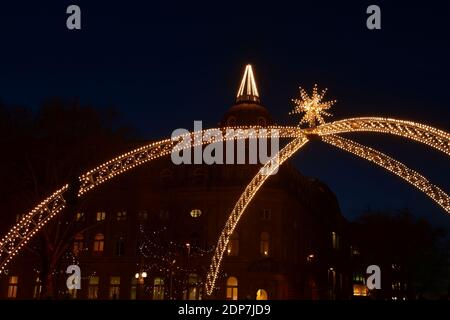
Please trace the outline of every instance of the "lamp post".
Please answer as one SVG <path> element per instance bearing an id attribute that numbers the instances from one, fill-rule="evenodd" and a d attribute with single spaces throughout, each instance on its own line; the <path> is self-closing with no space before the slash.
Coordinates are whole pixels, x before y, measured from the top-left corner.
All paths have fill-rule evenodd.
<path id="1" fill-rule="evenodd" d="M 144 296 L 143 294 L 143 290 L 145 278 L 147 277 L 147 273 L 144 271 L 139 273 L 139 272 L 135 274 L 135 277 L 137 281 L 137 289 L 136 298 L 137 300 L 142 299 L 140 298 Z"/>
<path id="2" fill-rule="evenodd" d="M 189 267 L 190 251 L 191 247 L 190 243 L 186 243 L 187 253 L 187 266 Z"/>

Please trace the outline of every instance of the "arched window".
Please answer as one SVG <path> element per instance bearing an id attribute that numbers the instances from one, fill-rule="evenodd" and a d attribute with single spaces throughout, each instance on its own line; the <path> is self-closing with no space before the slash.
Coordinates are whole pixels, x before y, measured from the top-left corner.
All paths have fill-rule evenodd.
<path id="1" fill-rule="evenodd" d="M 333 249 L 339 249 L 340 247 L 340 242 L 339 235 L 335 232 L 334 231 L 331 233 L 332 239 L 332 245 Z"/>
<path id="2" fill-rule="evenodd" d="M 75 235 L 75 236 L 73 244 L 73 251 L 72 251 L 74 256 L 78 256 L 81 251 L 83 250 L 84 244 L 84 235 L 81 233 L 79 233 Z"/>
<path id="3" fill-rule="evenodd" d="M 262 232 L 260 238 L 260 254 L 265 257 L 269 256 L 270 252 L 270 237 L 268 233 L 266 232 Z"/>
<path id="4" fill-rule="evenodd" d="M 88 299 L 98 299 L 99 286 L 100 280 L 99 276 L 93 276 L 89 278 L 88 291 Z"/>
<path id="5" fill-rule="evenodd" d="M 130 300 L 136 300 L 137 296 L 137 280 L 135 276 L 133 276 L 131 281 L 130 296 Z"/>
<path id="6" fill-rule="evenodd" d="M 103 252 L 104 250 L 104 239 L 105 239 L 103 234 L 101 233 L 99 233 L 95 235 L 94 240 L 94 244 L 93 251 L 98 253 L 99 252 Z"/>
<path id="7" fill-rule="evenodd" d="M 154 277 L 153 294 L 153 300 L 163 300 L 164 298 L 164 279 L 160 278 L 161 277 L 156 277 L 155 279 Z"/>
<path id="8" fill-rule="evenodd" d="M 239 236 L 237 232 L 235 230 L 231 236 L 228 243 L 227 248 L 227 255 L 230 256 L 238 256 L 239 252 Z"/>
<path id="9" fill-rule="evenodd" d="M 200 217 L 202 213 L 203 212 L 199 209 L 192 209 L 190 212 L 191 217 L 196 218 Z"/>
<path id="10" fill-rule="evenodd" d="M 227 279 L 226 286 L 226 299 L 229 300 L 237 300 L 238 298 L 238 279 L 235 277 L 230 277 Z"/>
<path id="11" fill-rule="evenodd" d="M 256 296 L 256 300 L 268 300 L 268 296 L 267 291 L 263 289 L 258 289 L 260 290 L 257 290 Z"/>
<path id="12" fill-rule="evenodd" d="M 113 276 L 111 277 L 110 278 L 109 297 L 109 298 L 114 300 L 119 299 L 120 295 L 120 277 L 118 276 Z"/>
<path id="13" fill-rule="evenodd" d="M 199 300 L 200 297 L 199 294 L 200 287 L 199 278 L 197 274 L 193 273 L 194 274 L 189 274 L 188 281 L 188 300 Z"/>
<path id="14" fill-rule="evenodd" d="M 13 299 L 17 298 L 18 284 L 18 276 L 10 276 L 8 282 L 8 289 L 7 296 L 9 299 Z"/>

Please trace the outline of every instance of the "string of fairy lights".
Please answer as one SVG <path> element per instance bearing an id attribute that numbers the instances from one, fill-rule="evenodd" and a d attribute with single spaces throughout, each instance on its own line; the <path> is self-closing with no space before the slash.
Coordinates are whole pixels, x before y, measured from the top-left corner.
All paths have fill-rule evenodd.
<path id="1" fill-rule="evenodd" d="M 171 297 L 171 296 L 178 297 L 187 292 L 189 287 L 193 287 L 200 288 L 204 286 L 203 280 L 199 275 L 203 271 L 198 266 L 199 261 L 203 261 L 204 257 L 209 257 L 215 248 L 213 247 L 207 249 L 190 242 L 185 243 L 163 240 L 168 238 L 168 231 L 167 226 L 157 230 L 147 230 L 142 223 L 139 226 L 139 236 L 140 242 L 138 249 L 141 256 L 143 258 L 138 268 L 148 276 L 161 277 L 173 284 L 170 290 L 168 285 L 163 287 L 166 296 Z M 145 286 L 144 290 L 153 290 L 153 282 L 150 281 Z M 183 264 L 183 255 L 188 256 L 187 263 L 185 258 Z"/>
<path id="2" fill-rule="evenodd" d="M 221 263 L 229 238 L 251 200 L 272 172 L 305 144 L 311 135 L 322 137 L 323 141 L 370 161 L 399 176 L 420 190 L 437 203 L 446 211 L 450 213 L 450 202 L 447 194 L 418 173 L 379 151 L 372 149 L 335 135 L 339 133 L 356 132 L 376 132 L 396 135 L 420 142 L 450 155 L 450 133 L 425 125 L 409 121 L 375 117 L 353 118 L 326 123 L 322 117 L 330 115 L 327 111 L 336 101 L 322 101 L 327 89 L 319 91 L 315 84 L 312 94 L 308 95 L 305 90 L 300 88 L 300 98 L 293 100 L 295 107 L 291 114 L 304 113 L 298 127 L 286 126 L 241 126 L 209 129 L 182 134 L 175 138 L 157 141 L 118 156 L 86 172 L 79 177 L 80 183 L 78 198 L 94 188 L 107 181 L 136 167 L 174 152 L 198 147 L 213 142 L 221 142 L 233 140 L 284 138 L 294 139 L 277 154 L 276 165 L 271 160 L 263 166 L 246 188 L 233 209 L 217 242 L 205 285 L 209 295 L 213 293 L 220 268 Z M 40 203 L 13 226 L 0 242 L 0 274 L 4 272 L 6 267 L 18 253 L 33 237 L 37 232 L 66 207 L 65 195 L 70 185 L 65 185 Z M 299 128 L 302 123 L 310 124 L 308 128 Z M 203 139 L 202 137 L 214 137 L 214 140 Z M 178 143 L 184 139 L 192 143 Z M 218 131 L 222 135 L 215 135 Z"/>
<path id="3" fill-rule="evenodd" d="M 371 117 L 364 117 L 362 118 L 353 118 L 336 121 L 324 124 L 313 129 L 312 131 L 318 135 L 322 136 L 326 135 L 353 132 L 376 132 L 396 135 L 422 143 L 441 151 L 450 156 L 450 133 L 425 125 L 419 123 L 389 118 Z"/>
<path id="4" fill-rule="evenodd" d="M 299 99 L 292 99 L 295 105 L 294 110 L 289 114 L 304 114 L 298 125 L 305 123 L 309 124 L 310 127 L 314 127 L 317 123 L 324 124 L 325 122 L 323 118 L 325 116 L 332 116 L 326 110 L 330 109 L 336 102 L 336 100 L 326 101 L 322 101 L 328 89 L 324 89 L 319 93 L 318 89 L 317 84 L 315 84 L 311 95 L 308 94 L 305 89 L 299 87 L 300 95 Z"/>
<path id="5" fill-rule="evenodd" d="M 219 238 L 206 280 L 206 290 L 208 295 L 212 294 L 218 275 L 223 257 L 230 238 L 239 221 L 248 205 L 270 175 L 272 173 L 283 163 L 308 142 L 308 138 L 302 134 L 300 136 L 292 141 L 288 144 L 273 157 L 277 159 L 276 165 L 269 161 L 262 167 L 244 190 L 232 211 Z"/>
<path id="6" fill-rule="evenodd" d="M 423 176 L 417 172 L 409 168 L 400 162 L 392 158 L 381 152 L 374 149 L 336 135 L 328 135 L 322 137 L 322 141 L 358 156 L 364 159 L 374 163 L 395 174 L 417 188 L 428 196 L 446 211 L 450 214 L 450 197 L 437 186 L 431 183 Z"/>

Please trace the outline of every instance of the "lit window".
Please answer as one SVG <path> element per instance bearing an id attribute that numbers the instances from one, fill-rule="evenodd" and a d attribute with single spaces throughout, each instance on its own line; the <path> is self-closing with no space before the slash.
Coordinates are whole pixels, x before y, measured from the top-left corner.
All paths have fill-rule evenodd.
<path id="1" fill-rule="evenodd" d="M 256 300 L 268 300 L 268 296 L 267 291 L 263 289 L 259 289 L 258 291 L 257 289 Z"/>
<path id="2" fill-rule="evenodd" d="M 137 292 L 137 280 L 135 276 L 133 276 L 131 282 L 130 296 L 130 300 L 136 300 Z"/>
<path id="3" fill-rule="evenodd" d="M 189 274 L 188 281 L 188 286 L 189 284 L 188 291 L 188 300 L 199 300 L 199 289 L 200 287 L 199 278 L 197 274 Z"/>
<path id="4" fill-rule="evenodd" d="M 67 294 L 70 299 L 76 299 L 77 295 L 77 289 L 73 288 L 74 289 L 67 289 Z"/>
<path id="5" fill-rule="evenodd" d="M 96 217 L 96 221 L 104 221 L 106 217 L 106 212 L 102 211 L 101 212 L 97 212 Z"/>
<path id="6" fill-rule="evenodd" d="M 366 285 L 362 284 L 353 284 L 353 296 L 368 296 L 369 292 L 369 291 Z"/>
<path id="7" fill-rule="evenodd" d="M 119 298 L 120 288 L 120 277 L 116 276 L 112 276 L 114 277 L 110 277 L 110 283 L 109 294 L 109 298 L 115 300 Z"/>
<path id="8" fill-rule="evenodd" d="M 123 256 L 125 253 L 125 239 L 123 237 L 119 237 L 121 238 L 118 238 L 115 244 L 115 255 L 118 256 Z"/>
<path id="9" fill-rule="evenodd" d="M 229 300 L 237 300 L 238 298 L 238 279 L 235 277 L 230 277 L 227 279 L 226 286 L 226 299 Z"/>
<path id="10" fill-rule="evenodd" d="M 103 252 L 104 250 L 104 235 L 100 233 L 98 234 L 96 234 L 94 238 L 94 246 L 93 251 L 96 252 Z"/>
<path id="11" fill-rule="evenodd" d="M 77 222 L 81 222 L 85 221 L 85 216 L 84 212 L 77 212 L 76 215 L 76 220 Z"/>
<path id="12" fill-rule="evenodd" d="M 89 278 L 88 293 L 88 299 L 98 299 L 99 283 L 99 277 L 97 276 L 93 276 Z"/>
<path id="13" fill-rule="evenodd" d="M 353 276 L 353 282 L 358 283 L 366 284 L 365 283 L 365 277 L 360 273 L 355 273 Z"/>
<path id="14" fill-rule="evenodd" d="M 261 219 L 264 220 L 270 220 L 271 218 L 271 210 L 269 209 L 265 209 L 261 210 Z"/>
<path id="15" fill-rule="evenodd" d="M 196 218 L 200 217 L 202 213 L 203 212 L 199 209 L 192 209 L 190 212 L 191 217 Z"/>
<path id="16" fill-rule="evenodd" d="M 153 294 L 153 300 L 163 300 L 164 298 L 164 279 L 160 278 L 161 277 L 157 277 L 154 279 Z"/>
<path id="17" fill-rule="evenodd" d="M 270 237 L 268 233 L 266 232 L 262 232 L 260 238 L 260 254 L 265 257 L 269 256 L 270 252 Z"/>
<path id="18" fill-rule="evenodd" d="M 119 211 L 121 212 L 117 212 L 116 216 L 116 220 L 119 221 L 125 221 L 127 217 L 127 212 L 125 211 Z"/>
<path id="19" fill-rule="evenodd" d="M 84 244 L 84 237 L 82 233 L 79 233 L 75 235 L 75 236 L 73 244 L 73 254 L 74 256 L 78 256 L 81 251 L 83 250 Z"/>
<path id="20" fill-rule="evenodd" d="M 233 232 L 233 233 L 230 238 L 227 247 L 227 255 L 230 256 L 237 256 L 239 253 L 239 236 L 237 232 Z"/>
<path id="21" fill-rule="evenodd" d="M 332 245 L 333 249 L 339 249 L 340 245 L 340 241 L 339 236 L 336 232 L 333 232 L 331 233 L 332 237 Z"/>
<path id="22" fill-rule="evenodd" d="M 307 262 L 313 262 L 314 260 L 314 256 L 315 258 L 314 254 L 309 254 L 307 257 Z"/>
<path id="23" fill-rule="evenodd" d="M 401 283 L 399 281 L 396 281 L 392 282 L 392 290 L 401 290 Z"/>
<path id="24" fill-rule="evenodd" d="M 351 253 L 351 255 L 354 256 L 360 255 L 360 252 L 358 248 L 359 247 L 353 246 L 350 247 Z"/>
<path id="25" fill-rule="evenodd" d="M 39 277 L 36 278 L 34 289 L 33 292 L 33 299 L 39 299 L 42 291 L 42 282 L 41 282 Z"/>
<path id="26" fill-rule="evenodd" d="M 333 267 L 330 267 L 328 270 L 328 280 L 329 294 L 329 298 L 334 300 L 336 297 L 335 298 L 336 290 L 336 272 Z"/>
<path id="27" fill-rule="evenodd" d="M 7 297 L 11 299 L 15 299 L 17 297 L 18 285 L 18 276 L 11 276 L 9 277 L 8 286 L 8 290 Z"/>

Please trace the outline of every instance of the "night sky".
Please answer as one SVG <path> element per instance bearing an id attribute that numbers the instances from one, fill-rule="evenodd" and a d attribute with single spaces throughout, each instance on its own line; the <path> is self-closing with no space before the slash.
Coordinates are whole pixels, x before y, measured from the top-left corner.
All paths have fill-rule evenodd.
<path id="1" fill-rule="evenodd" d="M 248 3 L 226 1 L 219 3 L 212 1 L 201 3 L 190 1 L 162 3 L 151 1 L 129 1 L 117 3 L 113 1 L 18 1 L 0 4 L 0 101 L 8 105 L 22 105 L 34 108 L 49 97 L 79 98 L 82 104 L 92 104 L 102 108 L 112 106 L 119 110 L 124 122 L 138 129 L 142 137 L 149 139 L 168 137 L 175 128 L 193 129 L 193 120 L 204 120 L 204 126 L 214 126 L 233 103 L 245 63 L 253 64 L 262 101 L 279 124 L 295 124 L 297 119 L 287 115 L 293 106 L 289 99 L 297 97 L 299 84 L 310 90 L 314 82 L 329 89 L 327 98 L 339 100 L 332 110 L 335 119 L 359 116 L 386 116 L 417 121 L 450 131 L 449 61 L 450 53 L 448 10 L 439 2 L 426 1 L 427 7 L 406 2 L 380 1 L 349 4 L 338 1 L 295 1 L 295 5 L 278 2 Z M 344 215 L 351 220 L 368 208 L 386 210 L 410 209 L 415 215 L 428 217 L 431 222 L 450 228 L 450 218 L 428 198 L 393 175 L 330 146 L 315 142 L 303 149 L 294 160 L 299 170 L 306 175 L 316 177 L 328 184 L 337 195 Z M 394 137 L 362 133 L 350 137 L 376 147 L 422 173 L 450 193 L 449 161 L 444 154 L 417 143 Z M 82 12 L 82 31 L 69 31 L 66 27 L 66 7 L 71 4 L 80 5 Z M 382 11 L 382 30 L 371 31 L 366 28 L 366 9 L 369 4 L 379 4 Z"/>

